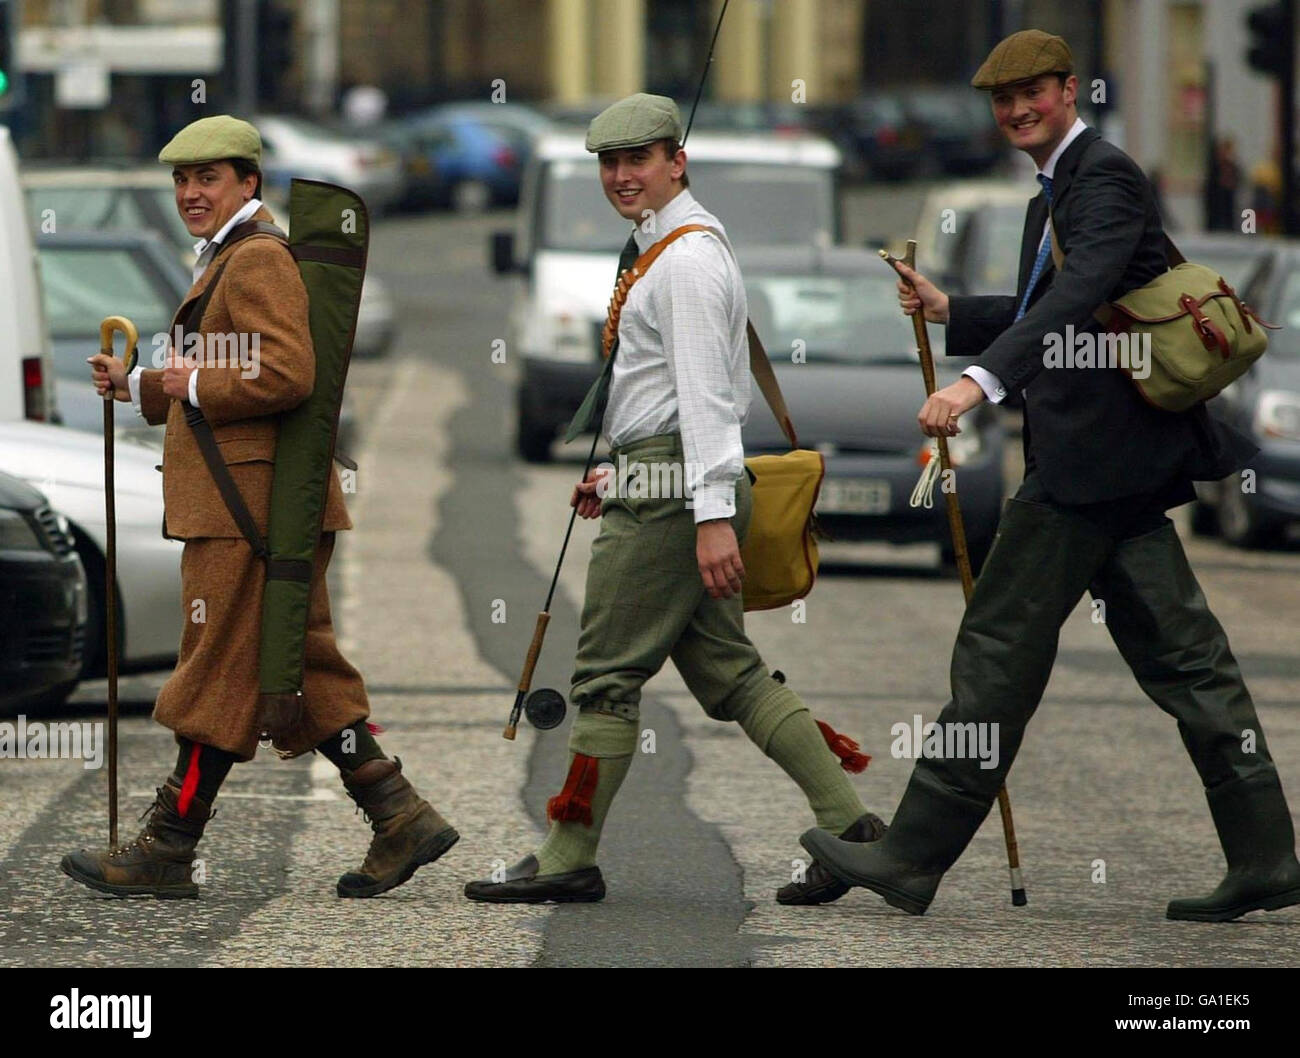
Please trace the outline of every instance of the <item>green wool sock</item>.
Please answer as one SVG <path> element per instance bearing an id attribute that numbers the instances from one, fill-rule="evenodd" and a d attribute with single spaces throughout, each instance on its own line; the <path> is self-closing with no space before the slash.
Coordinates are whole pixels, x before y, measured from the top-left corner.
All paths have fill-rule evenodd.
<path id="1" fill-rule="evenodd" d="M 817 826 L 838 836 L 867 811 L 811 714 L 793 691 L 779 684 L 755 708 L 740 718 L 740 724 L 750 738 L 795 781 L 805 795 L 814 814 Z"/>
<path id="2" fill-rule="evenodd" d="M 563 790 L 548 803 L 548 813 L 552 821 L 547 837 L 536 853 L 540 875 L 566 873 L 595 865 L 597 848 L 606 815 L 630 767 L 637 739 L 637 725 L 618 717 L 583 710 L 575 722 L 570 743 L 572 752 L 569 769 Z"/>

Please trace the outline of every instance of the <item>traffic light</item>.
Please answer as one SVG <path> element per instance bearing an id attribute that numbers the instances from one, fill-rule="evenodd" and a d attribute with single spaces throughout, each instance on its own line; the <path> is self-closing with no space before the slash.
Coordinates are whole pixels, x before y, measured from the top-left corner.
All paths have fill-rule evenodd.
<path id="1" fill-rule="evenodd" d="M 1292 60 L 1291 29 L 1283 3 L 1278 2 L 1254 8 L 1247 15 L 1250 40 L 1247 61 L 1252 68 L 1263 74 L 1280 77 Z"/>
<path id="2" fill-rule="evenodd" d="M 0 0 L 0 109 L 7 109 L 12 106 L 15 93 L 13 84 L 15 76 L 14 57 L 16 50 L 15 34 L 17 30 L 14 4 L 7 0 Z"/>

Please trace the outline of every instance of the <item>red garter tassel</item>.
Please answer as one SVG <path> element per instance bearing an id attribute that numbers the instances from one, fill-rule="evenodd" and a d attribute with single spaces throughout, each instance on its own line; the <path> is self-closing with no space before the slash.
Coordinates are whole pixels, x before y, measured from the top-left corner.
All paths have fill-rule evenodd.
<path id="1" fill-rule="evenodd" d="M 817 719 L 816 722 L 830 750 L 840 759 L 842 769 L 852 773 L 860 773 L 866 768 L 871 759 L 869 755 L 862 753 L 857 742 L 845 735 L 838 733 L 827 723 Z"/>
<path id="2" fill-rule="evenodd" d="M 180 817 L 186 817 L 193 798 L 197 792 L 200 776 L 199 760 L 202 746 L 195 742 L 192 746 L 191 755 L 178 798 L 177 811 Z"/>
<path id="3" fill-rule="evenodd" d="M 598 759 L 581 754 L 575 755 L 561 793 L 547 801 L 548 819 L 559 822 L 581 822 L 587 827 L 593 824 L 591 800 L 596 788 L 598 777 Z"/>
<path id="4" fill-rule="evenodd" d="M 377 723 L 369 721 L 366 721 L 366 726 L 371 735 L 383 733 L 386 729 L 381 725 Z"/>

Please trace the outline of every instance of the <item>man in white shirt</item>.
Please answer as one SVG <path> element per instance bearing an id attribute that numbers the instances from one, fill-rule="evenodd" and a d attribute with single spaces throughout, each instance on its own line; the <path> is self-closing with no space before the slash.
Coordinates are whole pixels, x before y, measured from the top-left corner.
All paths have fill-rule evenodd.
<path id="1" fill-rule="evenodd" d="M 604 426 L 615 468 L 598 468 L 576 487 L 571 501 L 583 518 L 604 518 L 590 561 L 571 701 L 579 711 L 570 739 L 571 764 L 562 792 L 547 803 L 551 828 L 542 847 L 507 870 L 504 880 L 469 882 L 466 896 L 484 902 L 600 901 L 606 888 L 595 859 L 602 823 L 638 746 L 641 687 L 670 657 L 709 717 L 733 721 L 805 791 L 819 827 L 852 841 L 874 841 L 884 829 L 865 809 L 844 773 L 866 766 L 855 745 L 814 720 L 801 700 L 768 670 L 743 630 L 741 543 L 751 518 L 751 483 L 745 472 L 741 430 L 750 402 L 745 290 L 722 225 L 689 192 L 680 115 L 672 100 L 638 93 L 615 104 L 592 120 L 586 148 L 599 156 L 600 178 L 606 197 L 621 216 L 634 224 L 635 249 L 643 255 L 688 224 L 709 228 L 677 235 L 631 287 L 619 318 Z M 828 903 L 848 890 L 815 863 L 804 878 L 781 889 L 777 899 L 788 904 Z M 683 484 L 676 494 L 636 488 L 637 479 Z M 570 431 L 598 425 L 593 415 Z"/>

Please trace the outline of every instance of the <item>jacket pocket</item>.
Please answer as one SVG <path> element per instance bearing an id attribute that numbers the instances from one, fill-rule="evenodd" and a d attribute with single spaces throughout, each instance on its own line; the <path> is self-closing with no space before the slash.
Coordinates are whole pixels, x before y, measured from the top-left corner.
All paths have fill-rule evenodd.
<path id="1" fill-rule="evenodd" d="M 240 438 L 218 439 L 217 444 L 223 460 L 227 465 L 260 461 L 274 464 L 276 447 L 274 438 L 257 437 Z"/>

